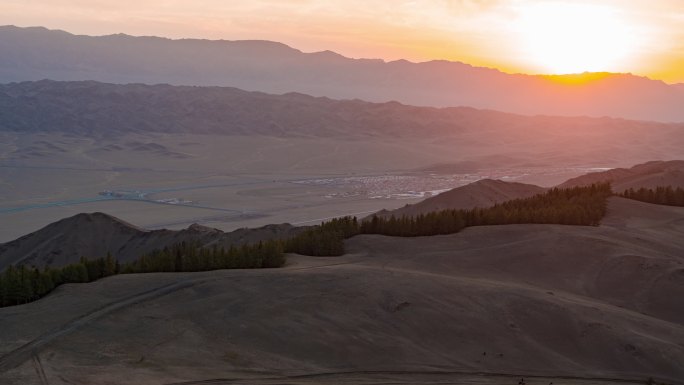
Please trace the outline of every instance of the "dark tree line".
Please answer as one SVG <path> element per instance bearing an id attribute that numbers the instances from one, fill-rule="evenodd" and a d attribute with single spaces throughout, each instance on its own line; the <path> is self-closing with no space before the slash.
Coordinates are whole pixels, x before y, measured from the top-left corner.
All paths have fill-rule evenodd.
<path id="1" fill-rule="evenodd" d="M 41 270 L 24 266 L 8 266 L 0 276 L 0 307 L 27 303 L 43 297 L 61 284 L 91 282 L 111 275 L 132 273 L 169 272 L 191 272 L 221 269 L 252 268 L 270 268 L 284 266 L 285 260 L 282 242 L 275 240 L 225 249 L 216 247 L 204 248 L 196 243 L 181 243 L 145 254 L 135 261 L 122 265 L 110 254 L 103 258 L 91 259 L 81 258 L 79 262 L 56 268 L 47 267 Z"/>
<path id="2" fill-rule="evenodd" d="M 476 208 L 468 210 L 446 210 L 413 216 L 382 218 L 375 216 L 361 225 L 360 234 L 377 234 L 406 237 L 451 234 L 471 226 L 517 224 L 553 224 L 576 225 L 598 225 L 600 220 L 605 216 L 607 209 L 607 198 L 612 195 L 610 183 L 592 185 L 587 187 L 577 187 L 566 189 L 553 188 L 544 193 L 528 198 L 512 200 L 486 208 Z"/>
<path id="3" fill-rule="evenodd" d="M 271 268 L 283 266 L 286 262 L 281 241 L 273 240 L 250 245 L 232 246 L 227 249 L 218 246 L 208 247 L 202 247 L 197 243 L 192 242 L 188 243 L 182 242 L 160 250 L 156 250 L 144 255 L 132 262 L 122 266 L 122 273 L 176 272 L 192 272 L 224 269 Z"/>
<path id="4" fill-rule="evenodd" d="M 360 233 L 360 227 L 356 217 L 348 217 L 336 218 L 317 226 L 314 226 L 300 234 L 290 239 L 285 241 L 285 251 L 289 253 L 294 253 L 312 256 L 339 256 L 344 254 L 344 240 Z"/>
<path id="5" fill-rule="evenodd" d="M 344 240 L 358 234 L 376 234 L 405 237 L 452 234 L 470 226 L 514 224 L 535 223 L 540 224 L 597 225 L 607 212 L 607 198 L 612 195 L 610 183 L 602 183 L 584 187 L 578 187 L 567 189 L 554 188 L 529 198 L 512 200 L 486 208 L 476 208 L 468 210 L 446 210 L 413 216 L 391 217 L 387 218 L 375 216 L 361 223 L 351 217 L 338 218 L 314 227 L 296 237 L 285 242 L 285 251 L 314 256 L 331 256 L 344 254 Z"/>
<path id="6" fill-rule="evenodd" d="M 176 272 L 190 272 L 223 269 L 252 268 L 271 268 L 283 266 L 286 261 L 284 252 L 315 256 L 335 256 L 344 254 L 344 240 L 359 234 L 377 234 L 406 237 L 451 234 L 470 226 L 534 223 L 546 224 L 597 225 L 606 213 L 607 199 L 612 194 L 609 183 L 566 189 L 555 188 L 529 198 L 512 200 L 487 208 L 477 208 L 469 210 L 446 210 L 409 217 L 372 218 L 360 224 L 355 217 L 337 218 L 312 227 L 287 240 L 272 240 L 249 245 L 233 246 L 227 249 L 216 246 L 203 248 L 199 243 L 183 242 L 145 254 L 132 262 L 121 265 L 110 254 L 103 258 L 91 259 L 82 258 L 79 262 L 58 268 L 46 268 L 41 270 L 24 266 L 9 266 L 0 276 L 0 307 L 26 303 L 42 297 L 61 284 L 88 282 L 112 275 L 125 273 Z"/>
<path id="7" fill-rule="evenodd" d="M 640 188 L 636 190 L 631 188 L 617 195 L 626 198 L 654 204 L 684 207 L 684 189 L 678 187 L 674 189 L 671 185 L 666 187 L 657 187 L 653 189 Z"/>
<path id="8" fill-rule="evenodd" d="M 82 258 L 79 262 L 56 268 L 47 267 L 42 270 L 35 268 L 30 268 L 24 265 L 7 267 L 0 275 L 0 307 L 21 304 L 36 300 L 47 294 L 59 285 L 67 283 L 80 283 L 91 282 L 101 278 L 119 273 L 119 266 L 117 261 L 108 253 L 107 257 L 89 260 Z"/>

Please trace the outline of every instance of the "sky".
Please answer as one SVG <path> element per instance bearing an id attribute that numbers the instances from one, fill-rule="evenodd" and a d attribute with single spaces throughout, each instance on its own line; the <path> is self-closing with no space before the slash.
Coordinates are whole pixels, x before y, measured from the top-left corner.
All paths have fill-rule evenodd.
<path id="1" fill-rule="evenodd" d="M 553 74 L 586 72 L 627 72 L 673 83 L 684 83 L 684 0 L 425 0 L 417 1 L 395 0 L 245 0 L 0 0 L 0 25 L 42 26 L 78 34 L 99 35 L 118 33 L 175 38 L 194 38 L 234 40 L 257 39 L 278 41 L 306 52 L 329 50 L 354 58 L 406 59 L 411 61 L 452 60 L 479 66 L 496 68 L 508 73 Z"/>

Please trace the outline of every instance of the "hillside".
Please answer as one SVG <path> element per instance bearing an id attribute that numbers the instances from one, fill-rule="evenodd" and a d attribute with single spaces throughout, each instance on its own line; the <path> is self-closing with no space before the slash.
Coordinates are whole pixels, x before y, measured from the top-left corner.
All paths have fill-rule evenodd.
<path id="1" fill-rule="evenodd" d="M 654 161 L 636 165 L 630 168 L 618 168 L 602 172 L 590 173 L 579 177 L 573 178 L 558 186 L 563 188 L 589 185 L 593 183 L 604 181 L 610 181 L 614 192 L 622 192 L 630 188 L 638 189 L 645 188 L 665 187 L 669 186 L 676 187 L 684 187 L 684 160 L 674 160 L 672 161 Z"/>
<path id="2" fill-rule="evenodd" d="M 141 229 L 104 213 L 80 214 L 60 220 L 30 234 L 0 245 L 0 271 L 9 265 L 25 264 L 31 266 L 42 267 L 47 265 L 57 267 L 76 262 L 83 256 L 89 258 L 105 257 L 109 252 L 121 262 L 129 262 L 148 252 L 182 242 L 199 242 L 204 246 L 228 247 L 248 243 L 257 243 L 262 240 L 290 237 L 302 230 L 288 224 L 270 225 L 253 229 L 241 229 L 226 233 L 222 231 L 198 225 L 192 225 L 186 229 L 177 231 L 167 230 L 147 230 Z"/>
<path id="3" fill-rule="evenodd" d="M 509 200 L 529 197 L 542 192 L 546 189 L 535 185 L 488 179 L 485 179 L 441 193 L 417 203 L 409 205 L 393 210 L 382 210 L 372 215 L 388 218 L 393 215 L 398 218 L 404 216 L 411 216 L 449 209 L 470 209 L 476 207 L 484 208 Z M 617 168 L 599 172 L 593 172 L 568 180 L 556 187 L 563 188 L 579 187 L 607 181 L 611 182 L 613 192 L 622 192 L 630 188 L 650 188 L 670 186 L 675 187 L 684 187 L 684 161 L 680 160 L 672 161 L 653 161 L 636 165 L 630 168 Z"/>
<path id="4" fill-rule="evenodd" d="M 600 226 L 517 225 L 472 227 L 454 235 L 416 238 L 357 236 L 346 243 L 351 254 L 334 259 L 292 256 L 290 265 L 281 269 L 219 271 L 200 273 L 121 275 L 88 284 L 65 285 L 37 302 L 0 310 L 0 374 L 8 385 L 37 382 L 37 370 L 47 379 L 77 384 L 99 384 L 129 382 L 153 384 L 186 383 L 302 384 L 439 383 L 488 384 L 516 383 L 523 376 L 529 384 L 598 384 L 643 383 L 650 377 L 669 384 L 683 384 L 684 338 L 684 275 L 682 271 L 684 208 L 657 206 L 611 197 L 608 215 Z"/>
<path id="5" fill-rule="evenodd" d="M 389 217 L 393 215 L 398 218 L 404 216 L 414 216 L 431 212 L 452 209 L 471 209 L 475 207 L 487 207 L 510 200 L 529 197 L 544 192 L 544 188 L 538 186 L 527 184 L 488 179 L 484 179 L 473 183 L 444 192 L 412 205 L 407 205 L 401 208 L 393 210 L 382 210 L 374 215 L 382 217 Z"/>
<path id="6" fill-rule="evenodd" d="M 494 69 L 474 67 L 460 62 L 438 61 L 414 63 L 403 60 L 387 62 L 381 60 L 351 59 L 329 51 L 305 53 L 280 43 L 267 41 L 216 41 L 191 39 L 173 40 L 155 37 L 135 37 L 122 34 L 95 37 L 74 35 L 63 31 L 3 26 L 0 31 L 0 82 L 31 81 L 44 79 L 63 80 L 95 80 L 105 82 L 237 87 L 248 90 L 275 93 L 295 92 L 338 99 L 358 98 L 375 102 L 397 101 L 407 104 L 438 107 L 465 106 L 530 115 L 606 116 L 658 121 L 684 121 L 684 90 L 681 85 L 670 85 L 634 75 L 605 73 L 562 76 L 535 76 L 503 73 Z"/>

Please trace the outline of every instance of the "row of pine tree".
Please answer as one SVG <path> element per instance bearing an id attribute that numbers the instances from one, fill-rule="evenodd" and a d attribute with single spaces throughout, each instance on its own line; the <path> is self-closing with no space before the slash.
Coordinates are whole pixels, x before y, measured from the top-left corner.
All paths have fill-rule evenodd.
<path id="1" fill-rule="evenodd" d="M 21 304 L 36 300 L 47 294 L 59 285 L 67 283 L 83 283 L 92 281 L 119 273 L 119 264 L 109 253 L 106 257 L 89 260 L 82 258 L 79 262 L 56 268 L 47 267 L 42 270 L 21 265 L 16 267 L 10 264 L 0 276 L 0 307 Z"/>
<path id="2" fill-rule="evenodd" d="M 283 242 L 276 240 L 272 240 L 253 244 L 247 244 L 240 246 L 232 246 L 227 249 L 218 246 L 208 247 L 202 247 L 199 243 L 191 242 L 182 242 L 160 250 L 156 250 L 142 256 L 136 260 L 121 267 L 121 273 L 179 272 L 192 272 L 225 269 L 268 268 L 282 267 L 286 261 L 284 254 Z"/>
<path id="3" fill-rule="evenodd" d="M 424 236 L 455 233 L 467 227 L 487 225 L 530 224 L 598 225 L 607 211 L 607 198 L 612 194 L 610 184 L 605 183 L 584 187 L 577 187 L 566 189 L 553 188 L 544 193 L 527 198 L 512 200 L 486 208 L 477 208 L 466 210 L 446 210 L 424 214 L 412 217 L 397 217 L 383 218 L 375 216 L 361 225 L 360 234 L 378 234 L 403 237 Z"/>
<path id="4" fill-rule="evenodd" d="M 271 268 L 283 266 L 286 261 L 284 253 L 295 253 L 314 256 L 335 256 L 344 254 L 344 240 L 359 234 L 376 234 L 407 237 L 456 233 L 465 228 L 471 226 L 529 223 L 579 225 L 597 225 L 606 212 L 607 199 L 612 193 L 608 183 L 568 189 L 553 189 L 530 198 L 513 200 L 487 208 L 477 208 L 469 210 L 446 210 L 410 217 L 388 218 L 374 217 L 361 223 L 354 217 L 337 218 L 312 227 L 287 240 L 272 240 L 250 245 L 232 246 L 227 249 L 216 246 L 203 248 L 199 243 L 183 242 L 144 255 L 132 262 L 121 265 L 111 254 L 103 258 L 91 259 L 82 258 L 79 262 L 58 268 L 33 269 L 25 266 L 9 266 L 0 276 L 0 306 L 9 306 L 33 301 L 45 295 L 61 284 L 88 282 L 112 275 L 125 273 L 176 272 L 189 272 L 222 269 L 253 268 Z"/>
<path id="5" fill-rule="evenodd" d="M 336 218 L 317 226 L 311 228 L 285 242 L 285 248 L 286 252 L 312 256 L 339 256 L 344 254 L 344 240 L 360 233 L 360 226 L 356 217 L 348 217 Z"/>
<path id="6" fill-rule="evenodd" d="M 662 205 L 677 206 L 684 207 L 684 189 L 678 187 L 674 189 L 671 185 L 666 187 L 657 187 L 654 189 L 641 188 L 636 190 L 631 188 L 618 195 L 625 198 Z"/>
<path id="7" fill-rule="evenodd" d="M 253 245 L 233 246 L 228 249 L 215 247 L 203 248 L 199 244 L 182 242 L 173 246 L 145 254 L 135 261 L 121 265 L 110 253 L 104 258 L 90 259 L 82 258 L 79 262 L 56 268 L 47 267 L 42 270 L 25 266 L 10 266 L 0 274 L 0 307 L 22 304 L 36 300 L 44 296 L 62 284 L 91 282 L 109 276 L 119 274 L 160 272 L 191 272 L 224 269 L 251 268 L 270 268 L 283 266 L 286 262 L 283 250 L 283 241 L 265 241 Z"/>

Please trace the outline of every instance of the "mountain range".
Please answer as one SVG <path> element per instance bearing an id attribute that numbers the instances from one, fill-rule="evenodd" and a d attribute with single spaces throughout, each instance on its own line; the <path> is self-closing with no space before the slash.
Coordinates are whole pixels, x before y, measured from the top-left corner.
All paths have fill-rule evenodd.
<path id="1" fill-rule="evenodd" d="M 338 238 L 342 234 L 307 232 L 302 237 L 319 247 L 335 240 L 345 252 L 337 257 L 314 257 L 290 253 L 281 268 L 117 274 L 88 283 L 65 283 L 48 292 L 55 282 L 82 281 L 10 266 L 57 267 L 110 254 L 122 264 L 177 243 L 222 248 L 302 235 L 309 225 L 343 215 L 365 215 L 386 206 L 379 216 L 413 216 L 446 209 L 473 209 L 546 192 L 548 188 L 513 180 L 563 188 L 608 181 L 616 194 L 631 188 L 684 187 L 684 159 L 684 137 L 684 84 L 670 84 L 629 74 L 595 73 L 555 76 L 511 74 L 452 61 L 411 62 L 348 58 L 330 51 L 308 53 L 271 41 L 219 41 L 114 35 L 93 37 L 37 27 L 0 26 L 0 209 L 3 241 L 0 245 L 0 292 L 11 306 L 0 308 L 0 384 L 56 384 L 372 384 L 460 383 L 465 384 L 684 384 L 684 207 L 657 205 L 613 195 L 593 206 L 605 216 L 588 226 L 552 224 L 483 225 L 483 220 L 450 235 L 397 237 L 367 234 Z M 538 210 L 546 219 L 584 199 L 572 195 L 562 206 Z M 181 249 L 175 250 L 175 270 L 186 265 Z M 94 275 L 75 265 L 90 279 L 108 274 Z"/>
<path id="2" fill-rule="evenodd" d="M 4 25 L 0 30 L 0 83 L 47 79 L 58 80 L 92 80 L 104 82 L 213 86 L 230 86 L 252 91 L 275 93 L 295 92 L 338 99 L 359 99 L 375 102 L 397 101 L 406 104 L 437 107 L 464 106 L 530 115 L 543 115 L 611 117 L 669 122 L 684 122 L 684 88 L 683 84 L 669 85 L 663 82 L 629 74 L 599 73 L 553 76 L 508 74 L 494 69 L 475 67 L 464 63 L 440 60 L 418 63 L 401 60 L 388 62 L 377 59 L 351 59 L 330 51 L 306 53 L 277 42 L 265 41 L 219 41 L 188 39 L 174 40 L 157 37 L 137 37 L 121 34 L 95 37 L 75 35 L 62 31 L 39 27 L 25 28 Z"/>
<path id="3" fill-rule="evenodd" d="M 324 138 L 344 141 L 362 140 L 366 143 L 383 143 L 389 138 L 402 142 L 403 152 L 417 147 L 418 143 L 428 143 L 453 148 L 453 160 L 447 159 L 437 167 L 441 170 L 448 169 L 469 153 L 471 160 L 494 156 L 499 166 L 517 161 L 519 165 L 550 164 L 586 164 L 619 166 L 655 159 L 678 159 L 684 146 L 684 124 L 647 122 L 610 118 L 527 116 L 461 107 L 442 108 L 409 106 L 395 102 L 373 103 L 356 100 L 337 100 L 294 93 L 279 95 L 245 91 L 228 87 L 206 87 L 134 84 L 120 85 L 87 81 L 65 82 L 44 80 L 0 85 L 0 130 L 17 134 L 50 133 L 83 137 L 118 139 L 129 133 L 144 135 L 164 133 L 286 137 L 291 138 Z M 24 156 L 28 148 L 21 148 L 7 159 Z M 105 148 L 109 151 L 124 151 L 119 147 Z M 387 156 L 402 157 L 401 151 Z"/>

